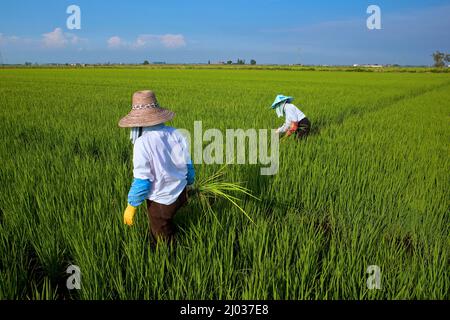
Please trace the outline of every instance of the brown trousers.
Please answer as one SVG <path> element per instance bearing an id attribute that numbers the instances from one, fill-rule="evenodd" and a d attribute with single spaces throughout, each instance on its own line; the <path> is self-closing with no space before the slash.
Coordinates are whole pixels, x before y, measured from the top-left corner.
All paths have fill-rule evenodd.
<path id="1" fill-rule="evenodd" d="M 304 117 L 301 121 L 298 122 L 298 128 L 296 131 L 296 137 L 299 139 L 301 139 L 305 137 L 309 134 L 310 130 L 311 124 L 308 118 Z"/>
<path id="2" fill-rule="evenodd" d="M 186 188 L 185 188 L 174 203 L 167 205 L 161 204 L 147 199 L 147 207 L 148 215 L 150 222 L 150 230 L 154 240 L 157 241 L 161 239 L 171 242 L 174 240 L 175 232 L 175 227 L 173 223 L 173 219 L 176 213 L 187 201 L 187 197 Z"/>

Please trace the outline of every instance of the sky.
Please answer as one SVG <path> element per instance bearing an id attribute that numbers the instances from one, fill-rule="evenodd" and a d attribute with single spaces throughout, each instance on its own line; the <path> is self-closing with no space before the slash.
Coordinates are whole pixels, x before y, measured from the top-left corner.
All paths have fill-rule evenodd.
<path id="1" fill-rule="evenodd" d="M 212 0 L 208 1 L 198 0 L 129 0 L 125 1 L 111 0 L 42 0 L 38 1 L 6 0 L 0 5 L 0 63 L 98 63 L 141 63 L 145 60 L 172 63 L 202 63 L 244 59 L 248 62 L 254 58 L 258 64 L 288 64 L 341 65 L 366 64 L 432 65 L 431 54 L 437 50 L 450 53 L 450 1 L 432 0 L 375 0 L 371 1 L 357 0 L 342 1 L 328 0 L 305 1 L 301 0 Z M 369 5 L 377 5 L 380 9 L 381 29 L 368 29 L 366 21 L 372 14 L 366 12 Z M 71 4 L 80 7 L 80 29 L 68 29 L 67 20 L 71 14 L 66 11 Z"/>

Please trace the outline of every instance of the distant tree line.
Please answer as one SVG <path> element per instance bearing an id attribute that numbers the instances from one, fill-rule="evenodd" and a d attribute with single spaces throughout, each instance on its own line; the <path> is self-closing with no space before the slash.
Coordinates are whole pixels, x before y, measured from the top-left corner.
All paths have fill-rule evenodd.
<path id="1" fill-rule="evenodd" d="M 446 63 L 450 63 L 450 54 L 446 53 L 448 54 L 438 51 L 437 51 L 432 54 L 432 55 L 434 62 L 434 67 L 440 68 L 445 66 Z"/>
<path id="2" fill-rule="evenodd" d="M 235 64 L 240 65 L 244 65 L 246 63 L 245 59 L 242 59 L 238 58 L 236 62 L 235 63 Z M 250 61 L 251 66 L 252 65 L 256 65 L 256 60 L 252 59 Z M 233 61 L 231 60 L 229 60 L 225 63 L 229 64 L 233 64 Z"/>
<path id="3" fill-rule="evenodd" d="M 242 59 L 238 58 L 236 62 L 234 64 L 240 65 L 244 65 L 246 63 L 245 59 Z M 256 60 L 252 59 L 250 61 L 251 66 L 252 65 L 256 65 Z M 151 63 L 147 60 L 146 60 L 141 64 L 145 65 L 149 65 Z M 225 63 L 228 64 L 233 64 L 233 61 L 231 60 L 229 60 Z M 208 60 L 208 64 L 211 64 L 211 62 L 212 61 Z"/>

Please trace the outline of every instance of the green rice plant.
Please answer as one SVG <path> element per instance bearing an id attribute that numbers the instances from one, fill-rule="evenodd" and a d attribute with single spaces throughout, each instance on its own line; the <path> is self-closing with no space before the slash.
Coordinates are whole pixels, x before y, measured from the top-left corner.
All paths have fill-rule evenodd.
<path id="1" fill-rule="evenodd" d="M 232 194 L 237 194 L 241 196 L 248 196 L 259 201 L 260 199 L 252 194 L 250 189 L 243 186 L 241 182 L 229 182 L 223 181 L 223 179 L 227 165 L 225 164 L 216 172 L 209 176 L 203 177 L 195 181 L 193 188 L 189 191 L 191 195 L 195 196 L 197 200 L 198 200 L 204 214 L 212 214 L 218 222 L 219 220 L 213 207 L 213 205 L 218 199 L 223 199 L 228 201 L 248 218 L 253 223 L 255 222 L 251 217 L 242 207 L 239 203 L 242 199 Z"/>
<path id="2" fill-rule="evenodd" d="M 450 290 L 448 261 L 450 256 L 449 230 L 450 164 L 448 160 L 450 81 L 449 74 L 425 73 L 308 71 L 224 69 L 190 69 L 87 68 L 83 69 L 0 69 L 0 299 L 389 299 L 448 299 Z M 175 221 L 180 228 L 179 246 L 172 248 L 162 245 L 154 252 L 148 244 L 148 222 L 142 205 L 136 219 L 136 228 L 126 228 L 121 220 L 132 175 L 132 150 L 127 131 L 117 128 L 117 120 L 129 111 L 130 93 L 144 88 L 154 89 L 162 105 L 178 113 L 170 125 L 193 132 L 193 122 L 201 118 L 203 129 L 214 128 L 224 131 L 228 128 L 254 129 L 279 127 L 283 122 L 267 106 L 279 92 L 295 96 L 294 102 L 311 120 L 313 129 L 305 142 L 288 139 L 279 145 L 279 169 L 274 176 L 261 176 L 258 164 L 229 165 L 220 169 L 215 165 L 197 164 L 199 175 L 192 192 L 191 203 L 178 213 Z M 81 290 L 66 289 L 66 267 L 72 264 L 79 266 L 81 273 Z M 381 267 L 381 290 L 368 290 L 366 269 L 370 264 Z"/>
<path id="3" fill-rule="evenodd" d="M 41 287 L 40 287 L 34 283 L 32 283 L 32 291 L 33 289 L 31 296 L 26 297 L 30 300 L 56 300 L 57 298 L 57 288 L 55 289 L 52 287 L 50 279 L 44 277 Z"/>

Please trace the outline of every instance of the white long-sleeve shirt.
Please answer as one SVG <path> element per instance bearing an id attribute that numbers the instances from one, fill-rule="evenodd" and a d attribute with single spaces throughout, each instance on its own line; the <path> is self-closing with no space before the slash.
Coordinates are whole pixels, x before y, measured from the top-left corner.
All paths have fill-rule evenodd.
<path id="1" fill-rule="evenodd" d="M 284 108 L 285 119 L 285 123 L 279 129 L 278 127 L 278 132 L 283 133 L 287 131 L 290 127 L 291 126 L 291 122 L 296 122 L 300 121 L 306 117 L 304 113 L 301 111 L 294 105 L 290 103 L 285 103 Z"/>
<path id="2" fill-rule="evenodd" d="M 151 189 L 147 199 L 166 205 L 173 204 L 186 186 L 187 164 L 191 161 L 185 137 L 174 128 L 169 126 L 159 125 L 149 130 L 145 130 L 141 136 L 135 140 L 133 155 L 133 177 L 139 179 L 147 179 L 151 181 Z"/>

